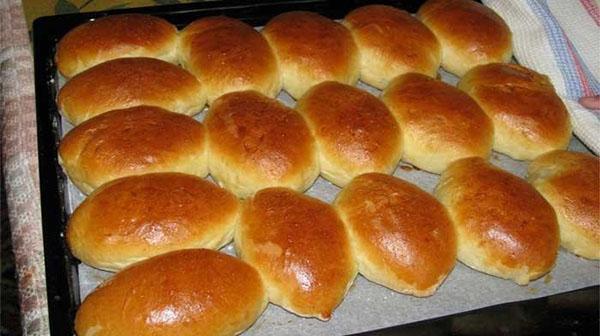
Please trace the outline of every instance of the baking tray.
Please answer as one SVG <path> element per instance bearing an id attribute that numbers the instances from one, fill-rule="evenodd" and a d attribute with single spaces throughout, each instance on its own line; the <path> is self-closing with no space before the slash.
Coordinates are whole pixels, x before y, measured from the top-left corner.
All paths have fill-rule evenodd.
<path id="1" fill-rule="evenodd" d="M 423 1 L 358 1 L 310 0 L 306 1 L 264 1 L 257 3 L 250 1 L 210 1 L 190 4 L 126 9 L 122 10 L 64 15 L 36 19 L 33 29 L 36 99 L 41 200 L 49 315 L 51 335 L 73 335 L 73 318 L 80 301 L 80 294 L 85 295 L 91 289 L 79 283 L 80 277 L 79 270 L 89 273 L 91 268 L 79 264 L 71 255 L 65 243 L 63 233 L 74 198 L 80 200 L 81 196 L 68 181 L 58 163 L 57 156 L 58 143 L 65 129 L 55 102 L 55 98 L 60 82 L 53 59 L 56 43 L 68 31 L 86 21 L 109 14 L 126 13 L 145 13 L 162 17 L 181 28 L 202 16 L 223 15 L 238 18 L 254 26 L 264 25 L 272 16 L 291 10 L 307 10 L 317 12 L 335 19 L 341 18 L 353 8 L 370 3 L 384 3 L 415 12 Z M 438 313 L 434 319 L 365 333 L 360 335 L 391 335 L 401 333 L 416 334 L 473 334 L 457 327 L 467 321 L 472 324 L 485 324 L 491 330 L 496 327 L 512 334 L 529 330 L 557 331 L 551 326 L 547 329 L 522 329 L 520 324 L 513 325 L 511 321 L 523 318 L 522 311 L 528 307 L 539 307 L 552 300 L 553 296 L 544 299 L 498 305 L 468 312 L 462 312 L 443 317 Z M 595 298 L 577 309 L 577 324 L 571 327 L 580 330 L 598 330 L 598 285 L 573 293 L 560 296 L 572 297 L 578 295 Z M 396 175 L 410 178 L 411 167 L 402 163 Z M 420 186 L 430 191 L 436 180 L 425 175 Z M 549 319 L 542 320 L 529 317 L 528 321 L 539 327 L 540 320 L 544 325 L 560 320 Z M 319 196 L 321 186 L 328 188 L 327 183 L 322 181 L 308 193 Z M 586 151 L 579 141 L 574 140 L 571 147 L 577 150 Z M 512 161 L 508 161 L 493 154 L 502 163 L 510 165 Z M 557 313 L 556 309 L 547 305 L 544 311 Z M 379 287 L 379 292 L 386 291 L 393 295 L 400 295 Z M 362 285 L 367 282 L 362 278 L 357 280 Z M 566 305 L 561 312 L 572 308 Z M 466 268 L 457 262 L 457 268 Z M 484 280 L 490 276 L 481 275 Z M 226 251 L 232 253 L 230 246 Z M 522 169 L 522 165 L 514 169 Z M 278 334 L 272 330 L 270 334 Z"/>

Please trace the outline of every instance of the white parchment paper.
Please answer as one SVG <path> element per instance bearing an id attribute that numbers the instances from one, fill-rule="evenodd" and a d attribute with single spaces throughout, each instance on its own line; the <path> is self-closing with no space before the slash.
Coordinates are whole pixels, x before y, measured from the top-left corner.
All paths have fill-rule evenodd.
<path id="1" fill-rule="evenodd" d="M 520 286 L 510 281 L 501 279 L 475 271 L 458 262 L 455 268 L 433 296 L 426 298 L 418 298 L 397 293 L 367 280 L 359 275 L 344 300 L 334 313 L 332 319 L 328 322 L 299 317 L 271 303 L 254 325 L 242 335 L 282 336 L 287 335 L 327 336 L 342 335 L 378 329 L 457 313 L 497 304 L 530 299 L 600 284 L 600 263 L 580 258 L 561 249 L 554 269 L 548 275 L 526 286 Z M 431 194 L 440 176 L 418 170 L 401 161 L 393 175 L 412 182 Z M 79 287 L 82 300 L 97 286 L 113 273 L 101 271 L 80 263 L 79 268 Z M 340 189 L 320 177 L 306 193 L 327 202 L 334 200 Z M 527 166 L 525 162 L 513 160 L 504 155 L 494 152 L 491 158 L 491 163 L 524 178 Z M 68 182 L 67 194 L 69 214 L 85 198 L 70 181 Z M 574 151 L 589 152 L 579 140 L 573 138 L 568 148 Z M 457 78 L 440 70 L 441 79 L 455 86 Z M 295 101 L 283 91 L 278 98 L 289 106 L 294 106 Z M 358 86 L 379 97 L 380 91 L 359 82 Z M 221 250 L 226 253 L 236 255 L 232 243 Z M 62 128 L 64 135 L 72 126 L 63 121 Z M 207 112 L 203 111 L 196 119 L 202 120 Z"/>

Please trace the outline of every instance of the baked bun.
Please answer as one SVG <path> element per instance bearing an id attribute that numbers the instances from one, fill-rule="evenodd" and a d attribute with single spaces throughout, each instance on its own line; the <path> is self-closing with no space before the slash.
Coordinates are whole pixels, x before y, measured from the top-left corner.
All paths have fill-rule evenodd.
<path id="1" fill-rule="evenodd" d="M 217 249 L 230 242 L 233 237 L 233 230 L 239 219 L 240 206 L 237 198 L 225 190 L 196 176 L 177 173 L 155 173 L 122 178 L 103 185 L 81 203 L 70 218 L 66 233 L 67 240 L 73 255 L 85 263 L 94 267 L 110 271 L 116 271 L 141 260 L 170 251 L 188 248 L 204 248 Z"/>
<path id="2" fill-rule="evenodd" d="M 341 302 L 357 273 L 356 265 L 348 237 L 343 224 L 335 211 L 330 205 L 319 200 L 285 188 L 270 188 L 259 191 L 244 204 L 240 224 L 235 233 L 236 250 L 241 258 L 256 268 L 264 281 L 270 301 L 296 314 L 306 317 L 316 317 L 322 320 L 328 320 L 336 306 Z"/>
<path id="3" fill-rule="evenodd" d="M 234 257 L 211 250 L 199 249 L 190 249 L 167 253 L 138 263 L 118 273 L 102 284 L 83 301 L 77 313 L 75 321 L 75 331 L 79 336 L 100 335 L 125 335 L 148 336 L 160 335 L 201 336 L 223 336 L 235 335 L 250 327 L 266 307 L 267 299 L 264 286 L 257 271 L 247 264 Z"/>
<path id="4" fill-rule="evenodd" d="M 261 34 L 248 25 L 238 20 L 222 16 L 202 18 L 193 22 L 184 29 L 180 38 L 180 61 L 182 65 L 197 77 L 202 84 L 207 96 L 209 104 L 222 95 L 233 91 L 254 90 L 270 97 L 275 97 L 281 89 L 281 79 L 277 63 L 273 52 Z"/>
<path id="5" fill-rule="evenodd" d="M 580 256 L 591 259 L 600 259 L 600 161 L 597 157 L 587 154 L 557 150 L 545 154 L 535 159 L 528 167 L 528 179 L 553 207 L 556 213 L 560 230 L 561 245 L 568 250 Z"/>
<path id="6" fill-rule="evenodd" d="M 421 74 L 411 73 L 400 76 L 391 82 L 382 95 L 383 100 L 397 120 L 402 130 L 404 147 L 403 160 L 416 166 L 421 169 L 440 174 L 451 162 L 462 158 L 474 156 L 485 158 L 489 156 L 493 143 L 493 126 L 491 121 L 473 99 L 453 86 Z"/>
<path id="7" fill-rule="evenodd" d="M 121 14 L 102 17 L 83 24 L 68 32 L 58 43 L 55 58 L 58 69 L 64 77 L 71 77 L 95 65 L 115 58 L 132 57 L 148 57 L 161 59 L 170 62 L 177 62 L 177 28 L 165 20 L 160 18 L 142 14 Z"/>
<path id="8" fill-rule="evenodd" d="M 402 293 L 418 296 L 431 296 L 453 268 L 456 260 L 456 240 L 453 227 L 445 208 L 432 196 L 410 183 L 388 175 L 377 173 L 368 173 L 355 178 L 338 194 L 334 204 L 348 230 L 358 262 L 359 272 L 368 279 Z"/>
<path id="9" fill-rule="evenodd" d="M 122 58 L 105 62 L 95 66 L 75 76 L 64 85 L 59 92 L 57 102 L 62 114 L 73 124 L 77 125 L 95 116 L 108 111 L 142 105 L 148 105 L 157 106 L 175 112 L 188 115 L 193 115 L 200 112 L 204 106 L 206 101 L 199 82 L 192 74 L 175 65 L 161 60 L 149 58 Z"/>
<path id="10" fill-rule="evenodd" d="M 187 116 L 167 111 L 157 107 L 139 106 L 127 109 L 111 111 L 95 117 L 79 125 L 64 136 L 59 147 L 59 161 L 75 185 L 87 194 L 105 183 L 122 177 L 155 172 L 179 172 L 203 177 L 208 174 L 206 152 L 205 130 L 202 124 Z"/>
<path id="11" fill-rule="evenodd" d="M 262 31 L 275 53 L 281 70 L 283 87 L 292 97 L 298 99 L 311 87 L 321 82 L 329 80 L 337 81 L 348 84 L 354 84 L 359 78 L 359 54 L 350 32 L 340 24 L 316 13 L 300 11 L 293 11 L 278 15 L 269 21 Z"/>
<path id="12" fill-rule="evenodd" d="M 384 89 L 393 78 L 399 75 L 410 72 L 422 73 L 435 78 L 441 61 L 441 47 L 434 34 L 422 23 L 407 12 L 390 6 L 380 5 L 368 5 L 354 10 L 345 17 L 343 24 L 350 29 L 358 48 L 360 56 L 360 77 L 362 81 L 379 89 Z"/>
<path id="13" fill-rule="evenodd" d="M 318 149 L 321 169 L 321 174 L 326 178 L 339 186 L 343 186 L 356 176 L 368 172 L 380 172 L 390 174 L 394 171 L 402 152 L 401 131 L 394 118 L 386 107 L 380 100 L 368 93 L 352 86 L 336 82 L 328 81 L 317 85 L 310 89 L 297 103 L 296 109 L 306 120 L 316 141 Z"/>
<path id="14" fill-rule="evenodd" d="M 488 7 L 471 0 L 428 0 L 418 11 L 417 16 L 436 36 L 442 47 L 442 67 L 446 70 L 459 76 L 463 75 L 470 69 L 478 65 L 497 62 L 509 62 L 512 56 L 512 34 L 508 26 L 501 17 Z"/>
<path id="15" fill-rule="evenodd" d="M 309 187 L 319 175 L 319 168 L 315 143 L 303 118 L 294 110 L 285 106 L 276 100 L 264 96 L 254 91 L 241 91 L 227 94 L 218 99 L 211 107 L 205 120 L 209 145 L 209 167 L 211 174 L 220 184 L 240 197 L 248 197 L 258 190 L 268 187 L 281 186 L 303 191 Z"/>
<path id="16" fill-rule="evenodd" d="M 552 208 L 532 186 L 520 178 L 493 166 L 480 158 L 468 158 L 453 162 L 443 174 L 435 192 L 437 197 L 447 208 L 455 227 L 458 246 L 458 260 L 479 271 L 514 281 L 521 285 L 526 285 L 530 281 L 538 278 L 550 271 L 556 259 L 559 243 L 559 232 L 555 214 Z"/>
<path id="17" fill-rule="evenodd" d="M 552 150 L 566 148 L 571 138 L 571 126 L 569 114 L 564 104 L 555 92 L 551 83 L 547 77 L 524 67 L 514 64 L 504 64 L 496 63 L 477 67 L 468 72 L 460 81 L 459 88 L 466 92 L 478 102 L 481 107 L 493 121 L 495 130 L 494 149 L 511 157 L 518 160 L 531 160 L 540 155 Z"/>

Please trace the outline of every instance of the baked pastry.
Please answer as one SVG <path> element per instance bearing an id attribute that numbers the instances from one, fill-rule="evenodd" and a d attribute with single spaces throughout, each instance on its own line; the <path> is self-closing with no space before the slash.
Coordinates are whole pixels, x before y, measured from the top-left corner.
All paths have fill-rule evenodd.
<path id="1" fill-rule="evenodd" d="M 459 76 L 463 75 L 472 68 L 478 65 L 497 62 L 509 62 L 512 56 L 512 34 L 508 26 L 501 17 L 488 7 L 471 0 L 428 0 L 418 11 L 417 16 L 436 36 L 442 46 L 442 67 L 446 70 Z"/>
<path id="2" fill-rule="evenodd" d="M 268 188 L 258 192 L 244 204 L 240 224 L 235 233 L 236 250 L 241 258 L 256 268 L 264 281 L 270 301 L 298 315 L 308 317 L 316 317 L 322 320 L 328 320 L 336 306 L 341 302 L 356 275 L 356 264 L 343 223 L 330 205 L 321 201 L 285 188 Z"/>
<path id="3" fill-rule="evenodd" d="M 102 63 L 80 73 L 67 82 L 58 93 L 57 102 L 62 114 L 70 122 L 76 125 L 104 112 L 142 105 L 148 105 L 157 106 L 171 111 L 188 115 L 193 115 L 200 112 L 205 105 L 206 99 L 198 81 L 193 75 L 178 66 L 161 60 L 149 58 L 121 58 Z"/>
<path id="4" fill-rule="evenodd" d="M 180 37 L 179 52 L 180 61 L 182 65 L 197 77 L 202 84 L 210 104 L 221 95 L 234 91 L 255 90 L 269 97 L 275 97 L 281 89 L 281 79 L 278 66 L 274 55 L 266 40 L 254 28 L 239 20 L 222 16 L 202 18 L 193 22 L 183 30 Z"/>
<path id="5" fill-rule="evenodd" d="M 368 279 L 399 292 L 419 296 L 431 296 L 453 268 L 456 260 L 456 240 L 454 230 L 446 209 L 432 196 L 410 183 L 388 175 L 377 173 L 367 173 L 359 176 L 352 180 L 337 196 L 334 205 L 347 227 L 358 263 L 359 271 Z"/>
<path id="6" fill-rule="evenodd" d="M 303 118 L 294 110 L 285 106 L 278 101 L 262 95 L 254 91 L 241 91 L 227 94 L 218 99 L 210 108 L 205 120 L 209 146 L 209 167 L 211 174 L 220 184 L 240 197 L 247 197 L 264 187 L 283 186 L 302 191 L 308 188 L 318 176 L 319 168 L 315 142 Z"/>
<path id="7" fill-rule="evenodd" d="M 322 176 L 339 186 L 343 186 L 356 176 L 368 172 L 380 172 L 390 174 L 394 171 L 402 152 L 402 134 L 394 118 L 387 108 L 380 100 L 368 93 L 352 86 L 330 81 L 318 84 L 309 90 L 297 103 L 296 110 L 304 117 L 317 143 Z"/>
<path id="8" fill-rule="evenodd" d="M 122 14 L 103 17 L 85 23 L 68 32 L 58 43 L 55 58 L 56 64 L 61 74 L 66 77 L 71 77 L 95 65 L 115 58 L 132 57 L 148 57 L 161 59 L 170 62 L 177 62 L 177 29 L 166 20 L 148 15 L 140 14 Z"/>
<path id="9" fill-rule="evenodd" d="M 350 29 L 358 48 L 360 56 L 360 80 L 379 89 L 383 90 L 394 77 L 410 72 L 422 73 L 435 78 L 441 61 L 441 47 L 434 34 L 421 22 L 407 12 L 390 6 L 382 5 L 367 5 L 354 10 L 347 15 L 342 23 Z"/>
<path id="10" fill-rule="evenodd" d="M 491 121 L 472 98 L 450 85 L 421 74 L 409 73 L 394 79 L 382 94 L 382 99 L 396 118 L 402 130 L 404 147 L 403 160 L 425 170 L 435 173 L 441 173 L 449 164 L 458 159 L 474 156 L 487 158 L 492 151 L 494 129 Z"/>
<path id="11" fill-rule="evenodd" d="M 557 150 L 545 154 L 532 161 L 528 168 L 528 180 L 545 198 L 552 206 L 556 213 L 560 230 L 561 245 L 568 250 L 580 256 L 591 259 L 600 259 L 600 158 L 587 154 Z"/>
<path id="12" fill-rule="evenodd" d="M 532 186 L 520 178 L 493 166 L 482 159 L 474 157 L 459 160 L 450 165 L 442 175 L 435 192 L 438 198 L 446 207 L 455 226 L 458 248 L 458 260 L 479 271 L 514 281 L 518 284 L 525 285 L 550 271 L 556 259 L 559 243 L 559 230 L 554 210 Z"/>
<path id="13" fill-rule="evenodd" d="M 203 249 L 190 249 L 171 252 L 135 264 L 118 273 L 101 285 L 85 299 L 79 308 L 75 321 L 75 330 L 78 335 L 125 335 L 148 336 L 154 335 L 205 336 L 223 336 L 236 335 L 251 326 L 266 307 L 267 298 L 264 286 L 257 271 L 247 264 L 234 257 L 215 251 Z"/>
<path id="14" fill-rule="evenodd" d="M 571 137 L 571 125 L 568 111 L 547 77 L 527 68 L 514 64 L 505 64 L 495 63 L 477 67 L 468 72 L 461 80 L 458 87 L 474 98 L 493 121 L 495 131 L 494 146 L 495 150 L 508 155 L 517 160 L 531 160 L 546 152 L 557 149 L 566 149 Z"/>
<path id="15" fill-rule="evenodd" d="M 236 197 L 225 190 L 196 176 L 178 173 L 155 173 L 125 177 L 105 184 L 99 188 L 79 205 L 69 220 L 66 232 L 66 238 L 73 255 L 85 263 L 94 267 L 110 271 L 116 271 L 141 260 L 170 251 L 189 248 L 201 248 L 218 249 L 232 240 L 234 228 L 239 219 L 240 205 Z"/>
<path id="16" fill-rule="evenodd" d="M 82 191 L 87 194 L 105 183 L 122 177 L 155 172 L 179 172 L 203 177 L 208 174 L 206 152 L 206 144 L 204 126 L 191 117 L 167 111 L 157 107 L 140 106 L 127 109 L 111 111 L 92 118 L 73 129 L 64 136 L 59 146 L 59 161 L 74 184 Z"/>
<path id="17" fill-rule="evenodd" d="M 351 34 L 348 29 L 336 22 L 316 13 L 300 11 L 293 11 L 278 15 L 269 21 L 262 31 L 275 53 L 282 74 L 283 87 L 290 95 L 296 99 L 300 98 L 309 88 L 321 82 L 330 80 L 337 81 L 347 84 L 355 84 L 359 77 L 359 54 Z"/>

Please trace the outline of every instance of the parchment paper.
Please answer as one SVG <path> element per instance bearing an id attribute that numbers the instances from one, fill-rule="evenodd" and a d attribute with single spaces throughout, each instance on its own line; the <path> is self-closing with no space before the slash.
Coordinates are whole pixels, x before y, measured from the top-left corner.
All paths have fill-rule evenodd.
<path id="1" fill-rule="evenodd" d="M 329 336 L 355 333 L 398 325 L 457 313 L 497 304 L 530 299 L 600 284 L 600 263 L 580 258 L 561 249 L 554 269 L 546 276 L 526 286 L 520 286 L 510 281 L 501 279 L 475 271 L 458 262 L 455 268 L 433 296 L 426 298 L 418 298 L 398 293 L 369 281 L 358 275 L 344 300 L 334 313 L 332 319 L 328 322 L 299 317 L 271 303 L 263 314 L 251 328 L 242 335 L 305 335 L 309 336 L 325 335 Z M 431 193 L 438 181 L 440 175 L 431 174 L 414 168 L 401 161 L 393 175 L 411 182 Z M 113 273 L 101 271 L 80 263 L 79 268 L 80 295 L 82 300 L 98 285 Z M 306 193 L 327 202 L 334 200 L 340 189 L 320 177 Z M 527 166 L 525 162 L 513 160 L 504 155 L 494 152 L 491 158 L 491 163 L 524 178 Z M 69 203 L 67 207 L 70 213 L 83 200 L 85 196 L 69 181 L 67 190 Z M 579 140 L 573 138 L 568 148 L 574 151 L 589 152 Z M 455 85 L 458 79 L 440 69 L 441 80 Z M 290 107 L 296 102 L 283 91 L 278 98 Z M 360 82 L 357 86 L 379 96 L 381 92 Z M 226 253 L 236 255 L 232 243 L 221 250 Z M 62 128 L 64 133 L 73 127 L 63 121 Z M 201 121 L 206 113 L 206 109 L 196 118 Z"/>

